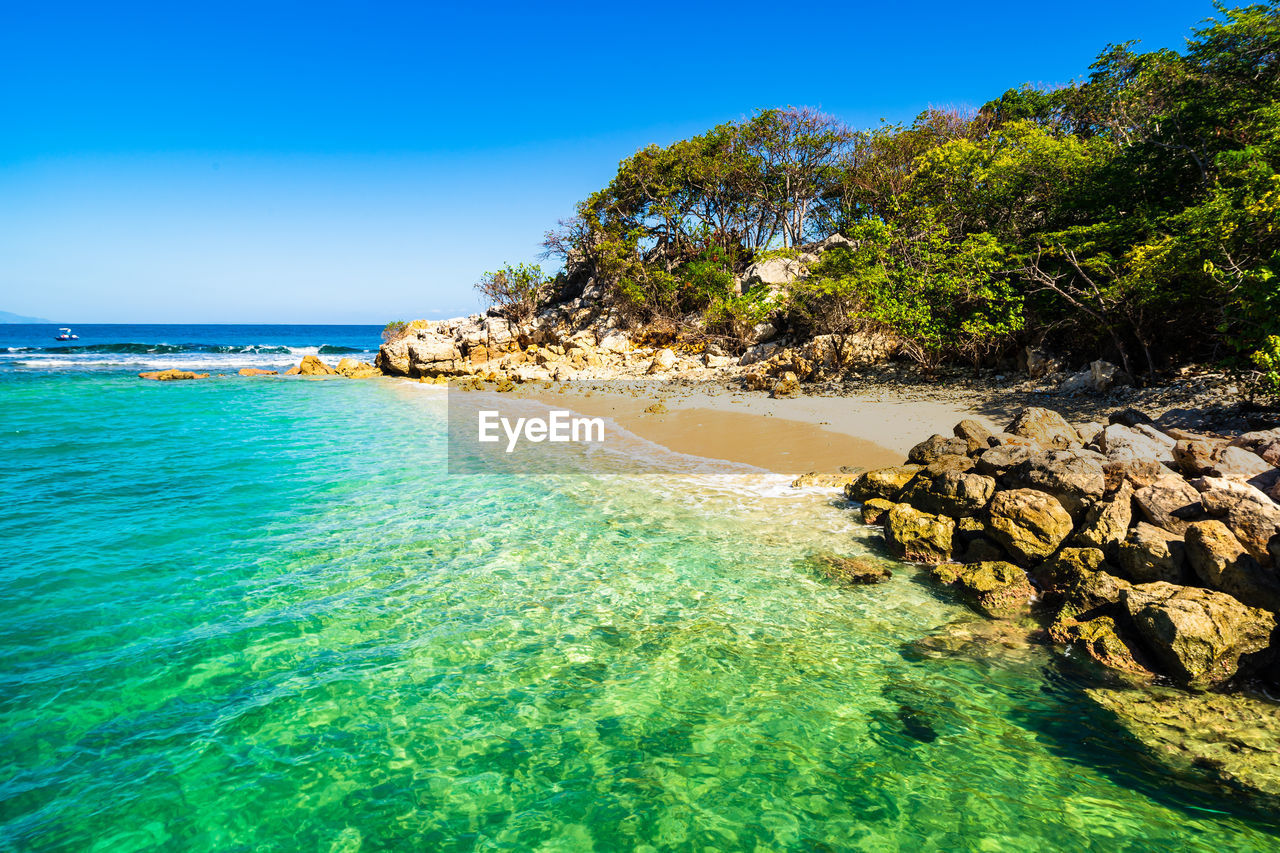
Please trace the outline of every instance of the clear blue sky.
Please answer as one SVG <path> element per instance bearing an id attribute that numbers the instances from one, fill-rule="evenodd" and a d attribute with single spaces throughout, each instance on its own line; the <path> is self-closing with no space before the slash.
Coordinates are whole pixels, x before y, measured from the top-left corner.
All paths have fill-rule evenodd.
<path id="1" fill-rule="evenodd" d="M 1193 25 L 1213 12 L 1209 2 L 1150 2 L 838 4 L 670 3 L 451 4 L 214 2 L 65 4 L 6 2 L 0 10 L 0 309 L 68 322 L 365 322 L 466 313 L 479 307 L 470 283 L 505 261 L 535 261 L 541 236 L 580 199 L 609 180 L 619 160 L 648 143 L 665 143 L 766 106 L 817 105 L 859 127 L 908 119 L 928 106 L 976 106 L 1019 83 L 1063 83 L 1080 76 L 1106 43 L 1140 38 L 1145 48 L 1182 46 Z"/>

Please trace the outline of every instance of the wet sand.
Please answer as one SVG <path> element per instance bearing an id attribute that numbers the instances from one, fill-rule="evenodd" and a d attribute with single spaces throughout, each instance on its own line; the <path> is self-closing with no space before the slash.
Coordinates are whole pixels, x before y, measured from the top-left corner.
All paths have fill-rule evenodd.
<path id="1" fill-rule="evenodd" d="M 836 472 L 845 466 L 865 469 L 902 463 L 909 448 L 934 432 L 950 435 L 954 423 L 969 416 L 994 427 L 987 419 L 957 403 L 897 398 L 889 395 L 771 399 L 765 394 L 701 388 L 686 389 L 626 383 L 608 391 L 558 386 L 550 390 L 523 385 L 517 396 L 588 415 L 612 418 L 621 428 L 677 452 L 747 464 L 780 473 Z M 645 409 L 660 402 L 667 413 L 645 413 Z"/>

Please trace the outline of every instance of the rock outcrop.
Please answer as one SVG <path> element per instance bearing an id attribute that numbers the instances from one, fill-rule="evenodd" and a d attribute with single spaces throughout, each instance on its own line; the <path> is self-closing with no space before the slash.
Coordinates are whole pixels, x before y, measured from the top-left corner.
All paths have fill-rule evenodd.
<path id="1" fill-rule="evenodd" d="M 201 379 L 208 378 L 210 374 L 173 369 L 166 370 L 142 372 L 138 374 L 139 378 L 157 381 L 177 381 Z"/>

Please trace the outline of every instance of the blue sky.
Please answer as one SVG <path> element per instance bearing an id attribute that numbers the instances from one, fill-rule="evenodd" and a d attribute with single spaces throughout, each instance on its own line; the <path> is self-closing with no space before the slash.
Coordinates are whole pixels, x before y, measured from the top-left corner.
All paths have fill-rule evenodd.
<path id="1" fill-rule="evenodd" d="M 1061 8 L 1025 3 L 822 4 L 674 3 L 515 5 L 308 3 L 67 4 L 5 4 L 0 14 L 0 309 L 68 322 L 384 322 L 388 319 L 453 315 L 478 309 L 470 284 L 502 262 L 535 261 L 542 234 L 588 193 L 608 182 L 619 161 L 647 143 L 664 144 L 765 106 L 814 105 L 860 127 L 908 119 L 928 106 L 975 106 L 1020 83 L 1062 84 L 1080 76 L 1105 44 L 1139 38 L 1147 49 L 1182 46 L 1193 25 L 1213 12 L 1209 2 L 1074 2 Z"/>

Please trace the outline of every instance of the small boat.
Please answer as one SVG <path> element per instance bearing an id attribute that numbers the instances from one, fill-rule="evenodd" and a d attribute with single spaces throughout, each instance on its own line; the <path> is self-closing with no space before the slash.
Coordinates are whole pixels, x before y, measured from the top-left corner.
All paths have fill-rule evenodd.
<path id="1" fill-rule="evenodd" d="M 61 328 L 58 335 L 54 337 L 56 341 L 61 341 L 79 340 L 79 336 L 72 333 L 71 328 Z"/>

